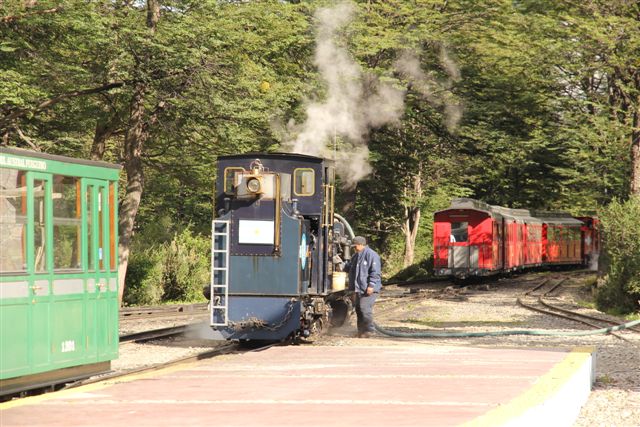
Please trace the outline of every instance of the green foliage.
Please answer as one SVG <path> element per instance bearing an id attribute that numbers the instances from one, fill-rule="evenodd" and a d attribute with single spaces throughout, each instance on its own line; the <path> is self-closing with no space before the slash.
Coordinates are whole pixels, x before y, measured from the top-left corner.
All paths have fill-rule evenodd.
<path id="1" fill-rule="evenodd" d="M 209 283 L 209 266 L 210 244 L 208 237 L 194 235 L 190 227 L 175 232 L 171 238 L 161 223 L 156 227 L 149 227 L 142 233 L 136 236 L 136 241 L 133 245 L 127 274 L 127 281 L 123 301 L 129 305 L 149 305 L 172 301 L 189 302 L 203 301 L 204 297 L 202 293 L 203 286 Z M 144 242 L 153 242 L 146 246 Z"/>
<path id="2" fill-rule="evenodd" d="M 135 247 L 132 248 L 127 271 L 126 284 L 123 297 L 123 303 L 126 305 L 155 305 L 160 303 L 164 294 L 163 283 L 164 262 L 166 255 L 166 247 L 163 245 L 153 245 L 147 248 Z"/>
<path id="3" fill-rule="evenodd" d="M 601 265 L 605 268 L 600 286 L 597 293 L 598 308 L 609 310 L 616 310 L 622 313 L 628 313 L 640 310 L 640 196 L 636 196 L 623 203 L 615 200 L 602 210 L 600 214 L 604 239 L 601 256 Z"/>
<path id="4" fill-rule="evenodd" d="M 356 15 L 341 42 L 366 73 L 406 90 L 405 113 L 398 123 L 367 133 L 374 174 L 345 199 L 358 232 L 369 236 L 385 259 L 385 275 L 402 269 L 404 245 L 403 225 L 409 210 L 420 208 L 421 218 L 414 252 L 417 264 L 431 255 L 431 213 L 446 206 L 450 198 L 463 195 L 506 206 L 591 211 L 615 198 L 628 199 L 632 162 L 629 148 L 638 111 L 640 39 L 637 2 L 623 1 L 560 2 L 547 0 L 495 1 L 392 0 L 379 2 L 354 0 Z M 105 160 L 122 164 L 127 154 L 123 149 L 135 88 L 144 85 L 144 127 L 148 134 L 142 155 L 145 180 L 141 204 L 136 221 L 137 242 L 147 235 L 148 243 L 131 248 L 131 300 L 157 301 L 164 295 L 164 280 L 181 282 L 187 273 L 177 264 L 199 265 L 184 245 L 200 243 L 182 239 L 182 224 L 192 224 L 193 236 L 209 234 L 215 159 L 218 155 L 256 151 L 278 151 L 289 120 L 303 121 L 305 102 L 324 96 L 314 63 L 314 9 L 335 4 L 331 0 L 316 2 L 181 0 L 164 1 L 158 25 L 152 35 L 146 24 L 146 2 L 89 2 L 40 0 L 36 2 L 0 2 L 0 136 L 2 144 L 38 148 L 51 153 L 88 158 L 95 140 L 105 137 Z M 398 58 L 412 51 L 429 84 L 418 84 L 398 69 Z M 173 298 L 189 298 L 191 290 L 167 289 Z M 451 125 L 451 107 L 461 110 L 460 122 Z M 452 78 L 451 67 L 454 62 L 460 76 Z M 127 188 L 124 175 L 120 190 Z"/>
<path id="5" fill-rule="evenodd" d="M 202 288 L 210 282 L 209 271 L 210 241 L 206 238 L 194 235 L 188 227 L 180 233 L 176 235 L 172 241 L 165 245 L 166 255 L 163 276 L 164 298 L 169 301 L 182 301 L 191 302 L 204 300 Z"/>
<path id="6" fill-rule="evenodd" d="M 399 271 L 388 279 L 390 281 L 407 281 L 425 279 L 433 276 L 434 271 L 433 266 L 434 262 L 433 258 L 433 254 L 430 255 L 415 263 Z"/>

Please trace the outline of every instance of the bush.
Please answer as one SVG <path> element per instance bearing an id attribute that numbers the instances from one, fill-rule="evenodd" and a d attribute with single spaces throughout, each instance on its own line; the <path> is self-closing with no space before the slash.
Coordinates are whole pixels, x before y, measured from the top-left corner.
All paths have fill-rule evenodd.
<path id="1" fill-rule="evenodd" d="M 126 305 L 152 305 L 160 303 L 164 293 L 163 286 L 164 260 L 166 251 L 164 245 L 157 245 L 145 249 L 132 247 L 126 277 L 126 285 L 124 290 L 123 301 Z"/>
<path id="2" fill-rule="evenodd" d="M 425 279 L 433 276 L 433 254 L 417 263 L 411 265 L 395 274 L 394 276 L 389 279 L 389 281 L 408 281 Z"/>
<path id="3" fill-rule="evenodd" d="M 164 300 L 191 302 L 205 300 L 201 290 L 210 280 L 209 264 L 210 242 L 209 238 L 193 235 L 189 227 L 175 235 L 173 240 L 165 245 L 166 253 L 163 278 Z"/>
<path id="4" fill-rule="evenodd" d="M 151 233 L 145 232 L 137 235 L 130 254 L 123 300 L 126 305 L 152 305 L 172 301 L 188 302 L 205 301 L 202 291 L 203 286 L 209 283 L 209 269 L 210 241 L 208 237 L 194 236 L 189 226 L 180 232 L 174 233 L 172 240 L 159 242 L 151 237 L 159 235 L 155 229 Z M 157 242 L 149 245 L 148 241 Z"/>
<path id="5" fill-rule="evenodd" d="M 640 309 L 640 196 L 636 196 L 623 203 L 615 201 L 608 205 L 600 214 L 602 227 L 603 243 L 600 258 L 600 277 L 596 299 L 598 308 L 623 313 L 629 313 Z"/>

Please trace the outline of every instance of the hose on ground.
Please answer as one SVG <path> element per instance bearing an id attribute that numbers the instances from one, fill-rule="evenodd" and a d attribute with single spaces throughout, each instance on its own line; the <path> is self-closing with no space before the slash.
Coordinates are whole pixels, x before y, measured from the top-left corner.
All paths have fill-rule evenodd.
<path id="1" fill-rule="evenodd" d="M 640 324 L 640 320 L 635 320 L 620 325 L 604 328 L 585 331 L 572 331 L 568 332 L 541 330 L 509 330 L 495 331 L 473 332 L 437 332 L 433 331 L 417 332 L 411 332 L 411 333 L 396 331 L 384 328 L 374 323 L 375 329 L 382 334 L 394 337 L 403 338 L 449 338 L 472 337 L 483 337 L 496 336 L 519 335 L 554 336 L 587 336 L 591 335 L 604 334 L 629 328 Z"/>

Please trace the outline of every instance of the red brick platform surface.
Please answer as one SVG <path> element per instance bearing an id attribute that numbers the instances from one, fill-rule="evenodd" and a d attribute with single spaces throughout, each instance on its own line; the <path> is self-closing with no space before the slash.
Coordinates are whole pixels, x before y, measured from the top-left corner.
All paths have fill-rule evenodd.
<path id="1" fill-rule="evenodd" d="M 396 345 L 328 346 L 300 346 L 274 347 L 261 351 L 223 356 L 156 372 L 0 404 L 0 422 L 2 426 L 209 426 L 423 426 L 529 424 L 547 422 L 549 426 L 562 425 L 546 419 L 546 412 L 570 407 L 576 416 L 583 399 L 588 396 L 592 380 L 592 349 L 498 349 L 463 347 L 447 347 L 401 342 Z"/>

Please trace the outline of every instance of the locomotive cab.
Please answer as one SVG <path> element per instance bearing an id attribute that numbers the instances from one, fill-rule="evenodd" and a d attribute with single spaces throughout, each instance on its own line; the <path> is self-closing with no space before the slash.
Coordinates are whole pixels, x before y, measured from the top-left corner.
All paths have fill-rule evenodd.
<path id="1" fill-rule="evenodd" d="M 341 251 L 344 243 L 340 228 L 334 228 L 334 175 L 332 162 L 324 159 L 297 154 L 255 154 L 223 156 L 218 159 L 218 172 L 216 186 L 216 218 L 213 222 L 211 295 L 211 326 L 225 339 L 254 340 L 275 340 L 308 335 L 326 325 L 331 314 L 330 304 L 342 297 L 333 295 L 334 255 Z"/>

